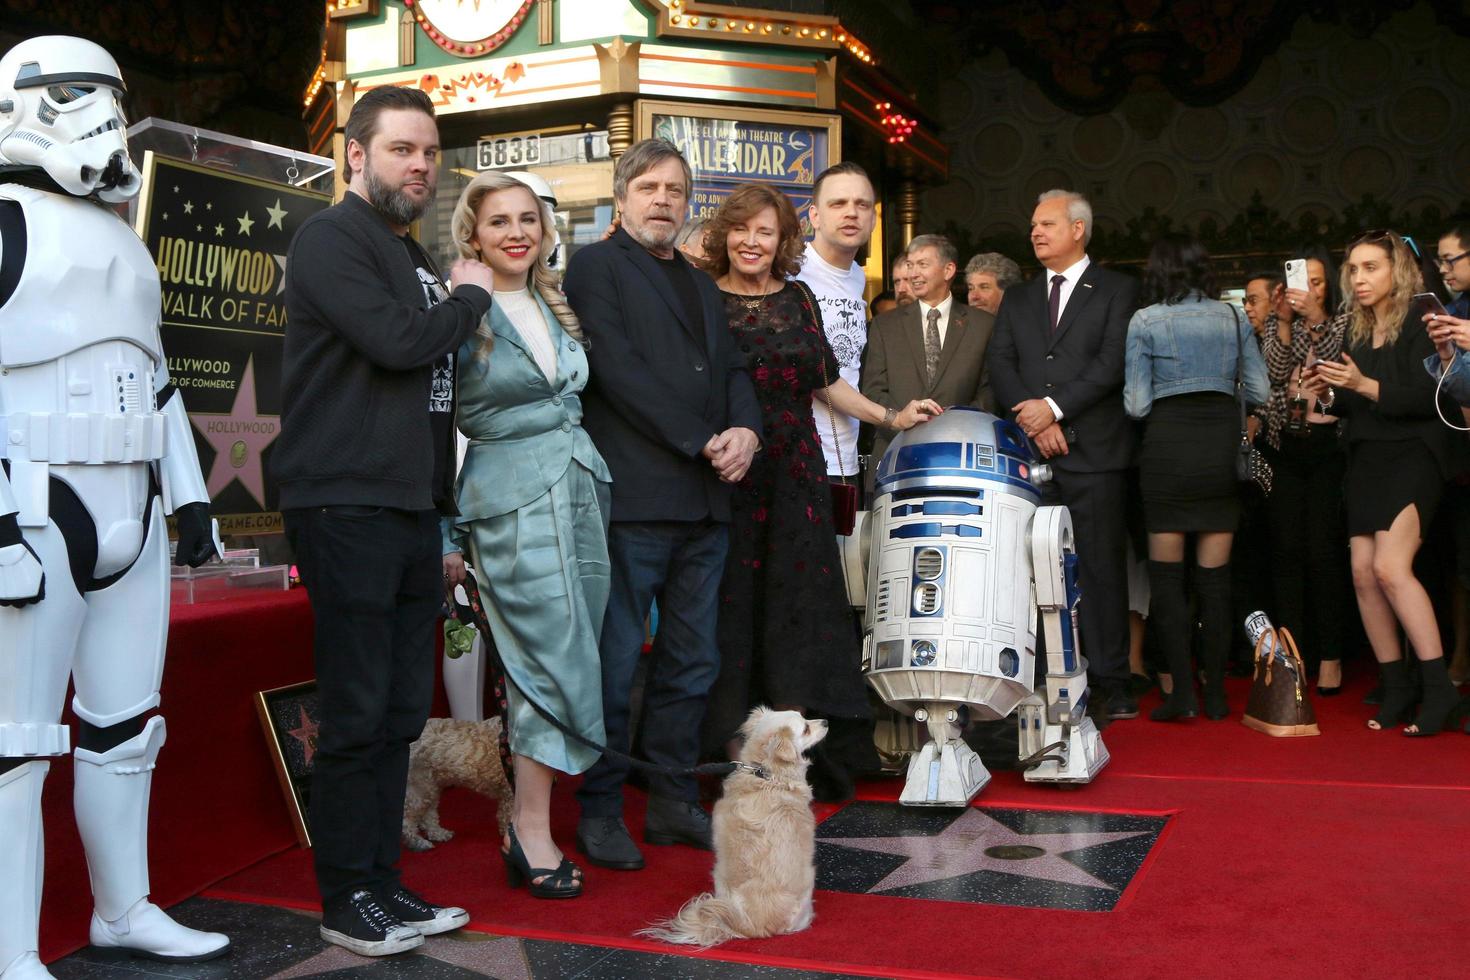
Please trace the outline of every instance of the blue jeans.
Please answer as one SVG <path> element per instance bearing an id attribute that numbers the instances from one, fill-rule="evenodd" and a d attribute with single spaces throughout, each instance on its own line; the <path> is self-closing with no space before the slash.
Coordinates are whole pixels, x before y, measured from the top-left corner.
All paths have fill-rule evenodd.
<path id="1" fill-rule="evenodd" d="M 645 620 L 656 597 L 659 610 L 659 630 L 644 688 L 642 750 L 649 762 L 672 767 L 692 767 L 697 761 L 700 729 L 709 691 L 718 673 L 719 657 L 716 635 L 719 590 L 728 548 L 728 527 L 721 522 L 614 522 L 608 540 L 612 577 L 611 594 L 600 638 L 604 720 L 608 747 L 626 753 L 630 746 L 630 701 L 632 684 L 645 637 Z M 586 772 L 578 794 L 584 817 L 622 816 L 622 786 L 629 769 L 628 763 L 605 755 Z M 657 795 L 695 803 L 699 797 L 695 777 L 650 776 L 650 788 Z"/>

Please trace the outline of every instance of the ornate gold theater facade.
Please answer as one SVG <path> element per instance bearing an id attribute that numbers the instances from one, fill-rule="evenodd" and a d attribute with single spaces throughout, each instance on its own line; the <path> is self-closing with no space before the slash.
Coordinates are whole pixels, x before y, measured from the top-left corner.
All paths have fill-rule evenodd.
<path id="1" fill-rule="evenodd" d="M 873 175 L 882 211 L 866 265 L 873 292 L 882 288 L 885 258 L 915 234 L 920 190 L 948 177 L 948 150 L 914 99 L 884 72 L 880 55 L 831 16 L 676 0 L 340 0 L 328 5 L 328 30 L 320 68 L 305 93 L 304 109 L 314 151 L 343 160 L 343 127 L 357 96 L 378 85 L 417 87 L 434 100 L 444 149 L 438 200 L 420 232 L 447 257 L 449 217 L 460 188 L 482 170 L 530 170 L 546 179 L 557 196 L 559 233 L 570 251 L 599 238 L 613 216 L 612 163 L 635 140 L 658 135 L 680 144 L 695 171 L 692 216 L 705 216 L 742 180 L 766 180 L 782 188 L 802 210 L 816 172 L 841 159 L 858 160 Z"/>

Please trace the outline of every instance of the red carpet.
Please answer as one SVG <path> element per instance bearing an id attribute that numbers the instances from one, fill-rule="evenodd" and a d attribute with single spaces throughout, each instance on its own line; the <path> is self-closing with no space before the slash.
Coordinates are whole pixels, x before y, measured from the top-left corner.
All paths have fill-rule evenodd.
<path id="1" fill-rule="evenodd" d="M 983 805 L 1175 814 L 1142 870 L 1112 913 L 1070 912 L 818 891 L 814 927 L 793 937 L 731 943 L 704 955 L 734 961 L 904 977 L 994 976 L 1071 978 L 1080 976 L 1201 977 L 1447 977 L 1465 974 L 1465 885 L 1470 875 L 1465 829 L 1470 806 L 1470 740 L 1457 732 L 1422 741 L 1366 730 L 1362 683 L 1316 705 L 1325 735 L 1311 739 L 1271 740 L 1231 720 L 1166 726 L 1142 720 L 1114 724 L 1105 731 L 1113 762 L 1093 785 L 1074 789 L 1026 785 L 1016 774 L 1000 773 L 977 801 Z M 634 874 L 589 869 L 586 895 L 572 902 L 541 902 L 507 888 L 496 849 L 492 803 L 459 791 L 445 795 L 443 822 L 461 834 L 430 854 L 405 856 L 405 879 L 432 898 L 466 905 L 475 927 L 492 932 L 664 951 L 670 948 L 633 938 L 633 932 L 708 886 L 712 857 L 686 848 L 645 848 L 649 869 Z M 315 896 L 308 853 L 291 849 L 223 881 L 206 895 L 312 908 Z M 559 790 L 554 817 L 558 839 L 570 846 L 577 812 L 568 789 Z M 864 798 L 893 799 L 895 781 L 865 785 Z M 630 827 L 639 834 L 641 798 L 628 807 Z M 1231 690 L 1233 706 L 1245 703 L 1241 682 Z"/>

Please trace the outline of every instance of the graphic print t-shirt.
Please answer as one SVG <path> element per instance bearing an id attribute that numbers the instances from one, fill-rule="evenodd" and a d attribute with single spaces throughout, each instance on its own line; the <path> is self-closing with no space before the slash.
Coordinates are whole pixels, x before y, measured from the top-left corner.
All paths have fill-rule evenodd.
<path id="1" fill-rule="evenodd" d="M 435 506 L 439 507 L 446 502 L 445 491 L 448 467 L 452 466 L 453 420 L 455 373 L 455 356 L 451 351 L 433 364 L 429 403 L 428 407 L 434 450 L 434 469 L 432 486 Z M 424 308 L 429 309 L 446 299 L 449 293 L 434 270 L 434 266 L 420 247 L 411 237 L 403 236 L 402 240 L 414 265 L 424 296 Z"/>
<path id="2" fill-rule="evenodd" d="M 842 271 L 823 260 L 810 242 L 805 248 L 803 263 L 797 278 L 810 287 L 818 302 L 828 343 L 839 365 L 839 375 L 856 389 L 859 383 L 861 360 L 867 341 L 867 309 L 863 299 L 865 276 L 861 268 L 855 264 Z M 822 444 L 829 474 L 839 474 L 838 451 L 833 442 L 833 419 L 841 452 L 841 471 L 850 476 L 855 475 L 858 429 L 858 420 L 836 411 L 830 421 L 826 404 L 813 398 L 813 413 Z"/>

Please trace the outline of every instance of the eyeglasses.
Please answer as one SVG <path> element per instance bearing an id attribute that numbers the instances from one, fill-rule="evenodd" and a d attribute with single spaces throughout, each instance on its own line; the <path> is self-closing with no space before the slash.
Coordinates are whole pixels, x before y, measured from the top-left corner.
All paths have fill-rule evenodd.
<path id="1" fill-rule="evenodd" d="M 1376 229 L 1364 232 L 1348 244 L 1345 251 L 1349 254 L 1353 248 L 1359 245 L 1368 244 L 1386 245 L 1388 251 L 1392 252 L 1395 243 L 1401 243 L 1412 250 L 1417 258 L 1420 249 L 1410 236 L 1400 234 L 1388 229 Z"/>
<path id="2" fill-rule="evenodd" d="M 1436 257 L 1434 260 L 1436 266 L 1441 269 L 1448 269 L 1460 260 L 1470 256 L 1470 249 L 1453 256 L 1443 257 Z"/>

